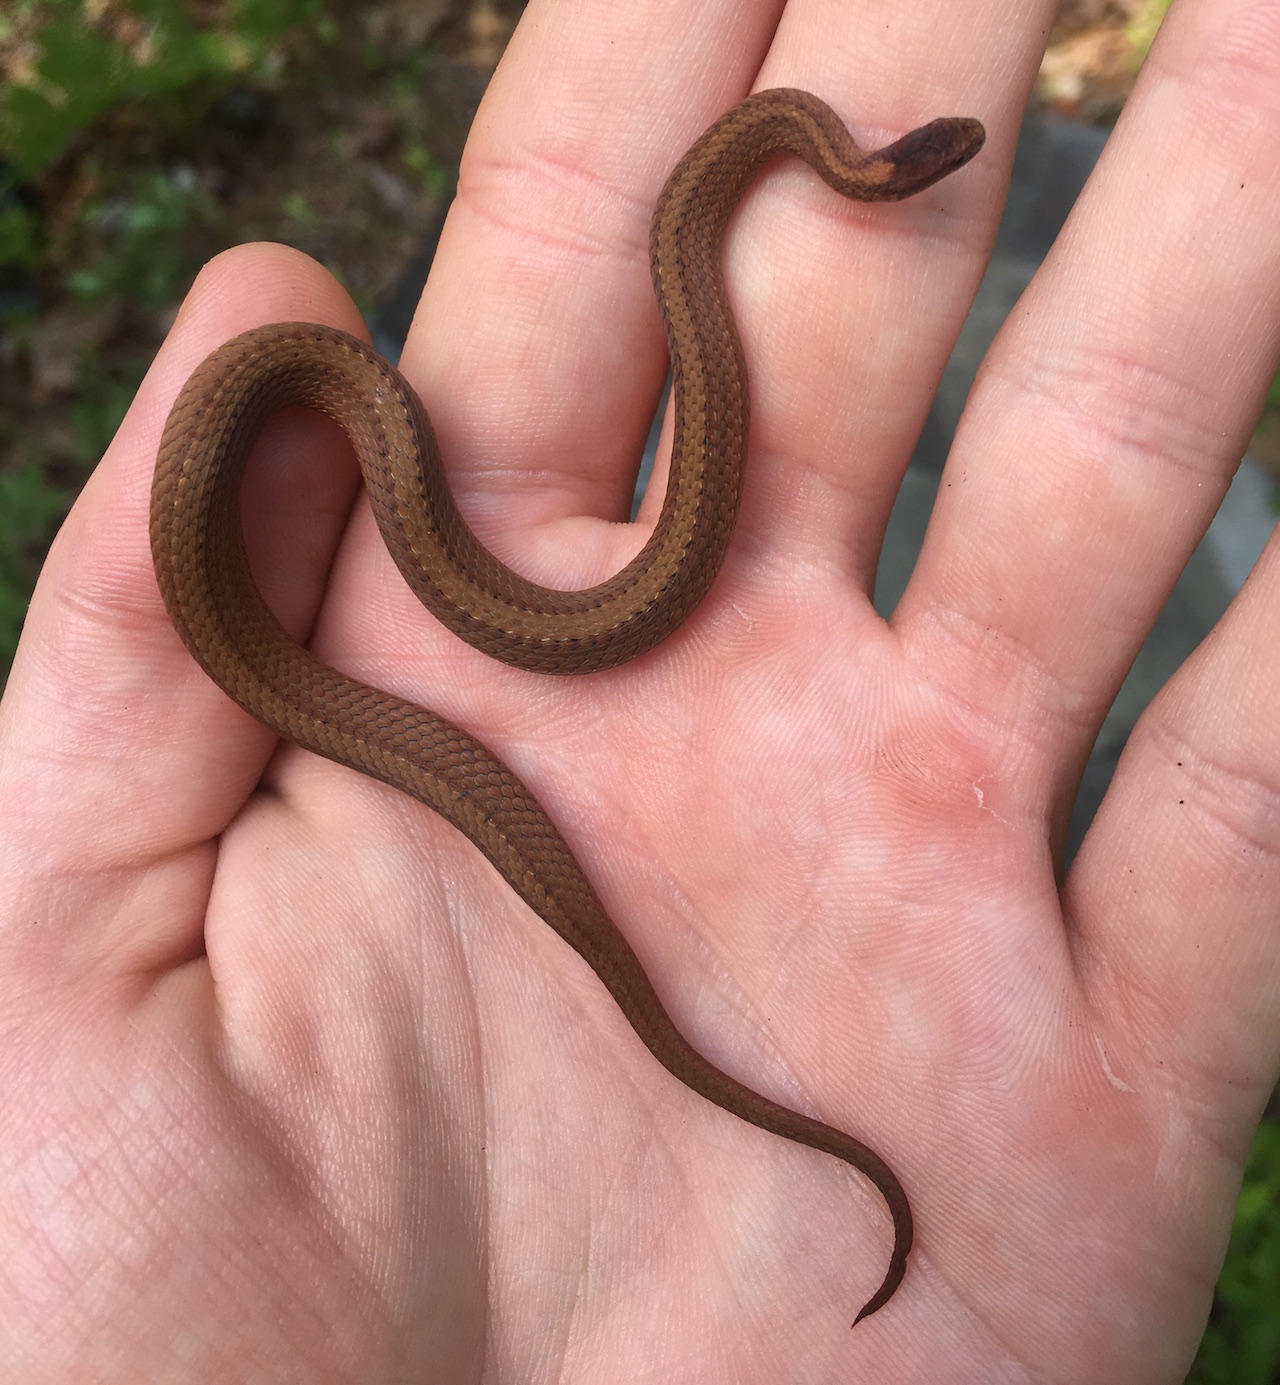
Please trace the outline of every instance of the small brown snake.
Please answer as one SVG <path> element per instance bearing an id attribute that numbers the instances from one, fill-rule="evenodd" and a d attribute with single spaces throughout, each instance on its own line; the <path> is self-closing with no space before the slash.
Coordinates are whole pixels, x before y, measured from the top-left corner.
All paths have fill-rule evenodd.
<path id="1" fill-rule="evenodd" d="M 897 1177 L 873 1151 L 847 1134 L 774 1103 L 715 1068 L 682 1037 L 561 836 L 530 792 L 476 740 L 423 708 L 346 677 L 320 663 L 288 637 L 267 608 L 250 575 L 238 514 L 240 481 L 251 446 L 268 416 L 285 405 L 308 406 L 332 417 L 351 438 L 385 542 L 411 588 L 441 622 L 480 650 L 517 667 L 564 675 L 610 668 L 649 650 L 673 632 L 706 594 L 727 549 L 738 505 L 749 423 L 746 372 L 720 269 L 722 242 L 733 209 L 762 165 L 785 152 L 803 157 L 839 194 L 861 201 L 897 200 L 922 190 L 973 158 L 985 139 L 982 125 L 971 119 L 939 119 L 878 152 L 862 153 L 828 105 L 804 91 L 776 89 L 752 95 L 713 124 L 678 164 L 657 201 L 651 227 L 651 267 L 672 360 L 676 436 L 661 519 L 641 553 L 612 579 L 584 592 L 549 590 L 518 577 L 478 543 L 456 508 L 426 416 L 408 382 L 361 341 L 326 326 L 284 322 L 245 332 L 213 353 L 186 382 L 167 421 L 154 474 L 150 536 L 159 585 L 174 626 L 197 661 L 232 699 L 283 738 L 401 789 L 446 817 L 486 855 L 521 898 L 586 959 L 655 1057 L 680 1081 L 726 1111 L 780 1137 L 830 1153 L 863 1173 L 884 1196 L 893 1219 L 894 1245 L 887 1274 L 854 1322 L 884 1306 L 903 1278 L 913 1237 L 912 1213 Z"/>

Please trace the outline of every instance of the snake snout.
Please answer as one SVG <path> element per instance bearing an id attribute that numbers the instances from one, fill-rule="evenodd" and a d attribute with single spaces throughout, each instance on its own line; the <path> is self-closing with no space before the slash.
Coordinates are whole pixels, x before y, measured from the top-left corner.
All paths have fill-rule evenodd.
<path id="1" fill-rule="evenodd" d="M 959 117 L 937 119 L 911 132 L 879 152 L 875 157 L 877 163 L 883 162 L 887 167 L 877 197 L 887 200 L 907 197 L 921 191 L 964 165 L 977 154 L 985 142 L 985 127 L 976 119 Z"/>

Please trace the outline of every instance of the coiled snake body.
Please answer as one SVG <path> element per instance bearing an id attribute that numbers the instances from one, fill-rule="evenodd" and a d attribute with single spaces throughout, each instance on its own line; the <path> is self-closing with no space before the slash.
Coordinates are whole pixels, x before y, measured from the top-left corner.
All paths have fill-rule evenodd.
<path id="1" fill-rule="evenodd" d="M 831 108 L 807 92 L 777 89 L 754 94 L 717 121 L 678 163 L 656 204 L 650 238 L 652 272 L 672 358 L 675 431 L 670 477 L 660 520 L 641 553 L 612 579 L 583 592 L 559 592 L 523 580 L 482 547 L 456 510 L 425 413 L 404 378 L 361 341 L 324 326 L 290 322 L 261 327 L 229 341 L 198 367 L 176 401 L 163 434 L 153 486 L 151 533 L 157 579 L 173 623 L 196 660 L 235 701 L 283 738 L 401 789 L 445 816 L 483 852 L 522 898 L 586 959 L 651 1052 L 678 1079 L 710 1101 L 765 1130 L 834 1155 L 863 1173 L 883 1194 L 893 1218 L 894 1244 L 887 1274 L 857 1319 L 882 1308 L 901 1282 L 914 1232 L 909 1204 L 895 1175 L 873 1150 L 846 1134 L 774 1103 L 717 1069 L 687 1043 L 668 1016 L 635 956 L 550 819 L 509 769 L 469 735 L 422 708 L 329 669 L 288 638 L 251 580 L 239 519 L 239 483 L 249 449 L 269 414 L 286 405 L 311 406 L 338 421 L 354 446 L 385 542 L 409 585 L 437 618 L 479 650 L 521 668 L 564 674 L 608 669 L 652 648 L 673 631 L 705 595 L 727 549 L 737 509 L 747 441 L 746 367 L 723 285 L 720 250 L 730 214 L 761 166 L 782 153 L 799 154 L 840 194 L 862 201 L 898 200 L 926 187 L 972 158 L 984 140 L 981 124 L 965 119 L 937 120 L 876 153 L 860 152 Z"/>

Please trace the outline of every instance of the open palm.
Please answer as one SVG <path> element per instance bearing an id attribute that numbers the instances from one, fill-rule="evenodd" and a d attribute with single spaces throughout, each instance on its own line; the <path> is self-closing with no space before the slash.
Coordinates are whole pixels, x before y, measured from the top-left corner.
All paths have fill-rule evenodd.
<path id="1" fill-rule="evenodd" d="M 918 1239 L 904 1285 L 884 1312 L 848 1331 L 888 1258 L 889 1224 L 876 1194 L 842 1164 L 746 1126 L 691 1094 L 653 1062 L 592 975 L 454 830 L 402 795 L 274 741 L 207 683 L 166 622 L 149 563 L 146 502 L 159 431 L 178 386 L 212 346 L 255 323 L 302 318 L 359 330 L 355 310 L 321 269 L 280 247 L 246 247 L 211 264 L 49 559 L 2 710 L 0 1364 L 21 1380 L 615 1381 L 1173 1381 L 1190 1361 L 1220 1263 L 1243 1155 L 1280 1065 L 1279 555 L 1272 546 L 1221 626 L 1144 717 L 1071 872 L 1056 872 L 1074 783 L 1110 698 L 1227 484 L 1277 356 L 1280 8 L 1237 0 L 1182 0 L 1064 238 L 995 345 L 963 419 L 916 576 L 888 625 L 869 605 L 878 548 L 900 476 L 983 265 L 1049 5 L 598 4 L 535 0 L 487 96 L 404 366 L 430 408 L 460 503 L 485 543 L 536 581 L 578 588 L 616 571 L 639 547 L 658 496 L 627 526 L 629 478 L 664 366 L 644 251 L 649 207 L 674 159 L 708 122 L 754 85 L 814 88 L 872 145 L 941 114 L 977 115 L 992 137 L 971 167 L 903 206 L 851 207 L 793 163 L 766 175 L 734 224 L 727 271 L 753 381 L 751 452 L 743 511 L 722 576 L 685 628 L 631 666 L 567 682 L 498 667 L 444 633 L 413 603 L 379 541 L 340 434 L 312 415 L 281 414 L 264 433 L 245 490 L 245 527 L 262 587 L 282 620 L 332 665 L 430 706 L 481 737 L 533 788 L 570 842 L 679 1025 L 703 1053 L 756 1089 L 864 1139 L 893 1165 L 913 1202 Z"/>

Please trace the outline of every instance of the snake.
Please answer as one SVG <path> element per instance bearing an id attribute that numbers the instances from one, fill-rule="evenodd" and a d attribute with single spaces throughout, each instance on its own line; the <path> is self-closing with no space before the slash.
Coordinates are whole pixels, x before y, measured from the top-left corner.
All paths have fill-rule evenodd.
<path id="1" fill-rule="evenodd" d="M 636 557 L 611 578 L 589 589 L 565 592 L 529 582 L 494 557 L 472 533 L 455 503 L 426 413 L 409 383 L 364 341 L 320 323 L 272 323 L 240 334 L 212 353 L 183 385 L 163 430 L 153 479 L 150 530 L 155 573 L 169 618 L 192 656 L 231 699 L 279 737 L 401 790 L 442 815 L 479 849 L 521 899 L 586 960 L 653 1057 L 687 1088 L 759 1129 L 841 1159 L 871 1182 L 891 1213 L 894 1245 L 882 1283 L 854 1318 L 855 1324 L 885 1306 L 903 1280 L 914 1234 L 911 1206 L 895 1173 L 875 1151 L 849 1134 L 774 1102 L 717 1068 L 686 1040 L 551 818 L 513 772 L 474 737 L 423 707 L 343 675 L 320 661 L 283 631 L 251 576 L 240 519 L 240 482 L 252 445 L 271 414 L 288 405 L 314 409 L 333 419 L 350 438 L 384 542 L 406 582 L 434 617 L 472 646 L 511 666 L 551 674 L 584 674 L 612 668 L 654 649 L 683 623 L 705 597 L 725 557 L 739 506 L 748 442 L 748 371 L 723 280 L 723 244 L 732 213 L 761 168 L 783 154 L 800 156 L 837 193 L 859 202 L 895 201 L 921 191 L 972 159 L 986 136 L 978 120 L 939 118 L 874 153 L 862 151 L 829 105 L 804 90 L 768 89 L 750 95 L 713 123 L 679 161 L 654 205 L 649 242 L 651 271 L 670 356 L 674 437 L 664 502 L 651 535 Z"/>

